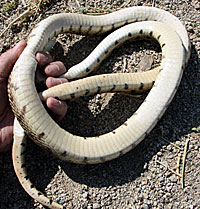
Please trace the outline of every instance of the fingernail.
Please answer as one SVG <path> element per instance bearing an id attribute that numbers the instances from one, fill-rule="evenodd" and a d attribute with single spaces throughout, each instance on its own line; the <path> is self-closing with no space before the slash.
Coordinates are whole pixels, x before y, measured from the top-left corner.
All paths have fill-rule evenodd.
<path id="1" fill-rule="evenodd" d="M 62 104 L 63 103 L 59 100 L 58 99 L 55 105 L 55 106 L 60 107 Z"/>
<path id="2" fill-rule="evenodd" d="M 43 66 L 47 64 L 52 61 L 52 60 L 51 56 L 42 52 L 37 52 L 36 55 L 36 59 L 39 63 L 40 66 Z"/>
<path id="3" fill-rule="evenodd" d="M 62 80 L 57 78 L 55 79 L 54 80 L 54 85 L 58 85 L 62 84 Z"/>

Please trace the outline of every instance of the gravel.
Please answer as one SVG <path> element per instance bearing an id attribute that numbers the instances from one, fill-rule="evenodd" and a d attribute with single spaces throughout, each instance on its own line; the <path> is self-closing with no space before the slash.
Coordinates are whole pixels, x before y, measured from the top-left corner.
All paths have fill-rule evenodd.
<path id="1" fill-rule="evenodd" d="M 188 31 L 192 45 L 192 52 L 190 60 L 185 70 L 181 84 L 175 97 L 162 119 L 148 136 L 133 150 L 118 159 L 98 165 L 76 165 L 58 160 L 43 151 L 29 140 L 26 157 L 30 177 L 38 189 L 54 200 L 70 208 L 131 208 L 142 209 L 157 208 L 161 209 L 180 208 L 200 208 L 200 133 L 196 129 L 200 124 L 200 108 L 199 104 L 200 98 L 200 22 L 199 18 L 200 12 L 200 4 L 198 0 L 162 0 L 125 1 L 121 0 L 95 1 L 82 1 L 69 1 L 59 0 L 57 1 L 43 1 L 41 10 L 22 21 L 18 22 L 11 27 L 0 40 L 0 54 L 10 48 L 18 41 L 26 37 L 36 23 L 48 15 L 65 11 L 94 13 L 114 10 L 123 5 L 129 6 L 140 5 L 155 6 L 167 10 L 181 19 Z M 69 110 L 61 125 L 71 132 L 84 136 L 91 136 L 107 132 L 117 127 L 127 119 L 141 103 L 145 96 L 137 98 L 132 98 L 122 95 L 104 94 L 91 97 L 81 98 L 68 104 Z M 0 208 L 17 208 L 45 208 L 35 201 L 22 189 L 14 171 L 10 152 L 0 154 Z M 97 73 L 136 70 L 142 56 L 153 54 L 155 66 L 159 61 L 160 55 L 159 48 L 156 44 L 150 45 L 148 41 L 128 43 L 116 50 L 110 58 L 103 62 Z M 77 63 L 90 53 L 102 38 L 93 37 L 87 38 L 80 36 L 67 34 L 59 36 L 59 42 L 56 46 L 54 55 L 55 59 L 62 59 L 68 68 Z M 26 1 L 12 1 L 8 3 L 0 1 L 0 32 L 4 29 L 9 23 L 26 9 L 22 3 Z M 177 163 L 179 158 L 183 156 L 186 139 L 190 139 L 186 159 L 184 188 L 182 188 L 181 179 L 170 171 L 171 168 L 177 172 Z M 76 2 L 83 8 L 80 10 Z"/>

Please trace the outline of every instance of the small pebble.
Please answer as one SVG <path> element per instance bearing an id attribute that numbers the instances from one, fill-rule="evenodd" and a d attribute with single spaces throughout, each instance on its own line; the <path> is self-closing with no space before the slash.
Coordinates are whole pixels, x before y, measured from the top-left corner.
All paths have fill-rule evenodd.
<path id="1" fill-rule="evenodd" d="M 101 207 L 101 205 L 97 203 L 94 203 L 93 205 L 93 209 L 97 209 Z"/>

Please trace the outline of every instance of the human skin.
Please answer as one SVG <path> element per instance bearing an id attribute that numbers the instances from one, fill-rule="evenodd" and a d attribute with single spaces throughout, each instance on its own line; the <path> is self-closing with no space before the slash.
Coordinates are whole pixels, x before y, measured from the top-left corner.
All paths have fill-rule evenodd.
<path id="1" fill-rule="evenodd" d="M 7 86 L 8 82 L 8 78 L 12 70 L 13 66 L 22 52 L 26 46 L 26 41 L 22 40 L 13 48 L 0 55 L 0 152 L 6 152 L 11 148 L 13 139 L 13 131 L 14 115 L 10 106 L 8 98 Z M 38 67 L 43 70 L 47 77 L 46 84 L 47 88 L 66 82 L 68 81 L 63 78 L 54 78 L 54 76 L 58 76 L 62 74 L 66 71 L 65 67 L 63 63 L 58 61 L 53 62 L 52 57 L 45 53 L 38 52 L 36 55 L 36 59 L 38 63 Z M 53 118 L 57 121 L 61 120 L 67 112 L 67 107 L 66 103 L 58 100 L 54 98 L 48 98 L 46 101 L 46 105 L 49 109 Z"/>

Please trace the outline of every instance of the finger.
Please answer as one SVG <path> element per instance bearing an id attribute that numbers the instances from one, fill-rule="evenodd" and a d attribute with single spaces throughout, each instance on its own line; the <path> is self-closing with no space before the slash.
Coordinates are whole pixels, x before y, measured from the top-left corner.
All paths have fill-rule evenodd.
<path id="1" fill-rule="evenodd" d="M 26 42 L 23 40 L 16 44 L 14 48 L 10 49 L 4 53 L 0 56 L 0 78 L 7 79 L 14 64 L 17 60 L 22 52 L 26 46 Z"/>
<path id="2" fill-rule="evenodd" d="M 63 78 L 59 78 L 49 77 L 46 79 L 46 84 L 47 88 L 50 88 L 57 85 L 68 82 L 67 79 Z"/>
<path id="3" fill-rule="evenodd" d="M 38 63 L 38 66 L 41 68 L 45 66 L 51 62 L 53 61 L 53 60 L 52 56 L 44 52 L 38 52 L 36 55 L 36 59 Z"/>
<path id="4" fill-rule="evenodd" d="M 47 99 L 46 102 L 47 107 L 54 113 L 53 116 L 53 118 L 57 121 L 61 120 L 65 115 L 67 111 L 67 107 L 66 103 L 56 99 L 52 97 L 51 97 Z"/>
<path id="5" fill-rule="evenodd" d="M 11 109 L 7 110 L 9 111 L 5 111 L 6 113 L 6 117 L 3 117 L 3 121 L 1 121 L 1 132 L 0 130 L 1 134 L 0 135 L 1 135 L 0 140 L 0 152 L 4 152 L 8 151 L 11 147 L 13 139 L 13 125 L 14 117 L 13 113 Z"/>
<path id="6" fill-rule="evenodd" d="M 45 72 L 47 76 L 59 76 L 66 72 L 66 69 L 63 63 L 59 61 L 55 61 L 57 62 L 53 62 L 46 66 L 44 70 L 44 72 Z"/>

